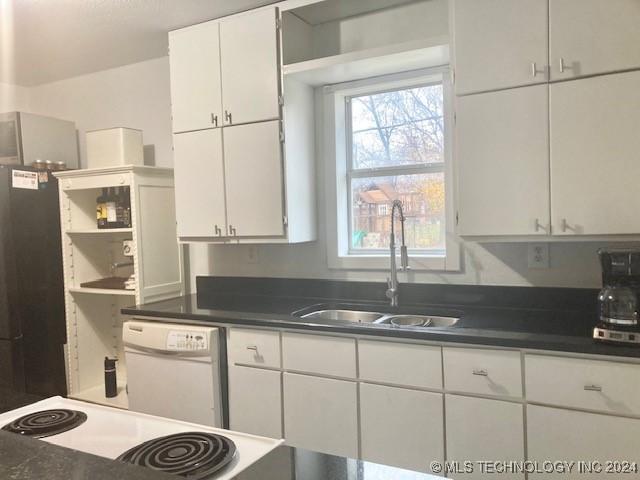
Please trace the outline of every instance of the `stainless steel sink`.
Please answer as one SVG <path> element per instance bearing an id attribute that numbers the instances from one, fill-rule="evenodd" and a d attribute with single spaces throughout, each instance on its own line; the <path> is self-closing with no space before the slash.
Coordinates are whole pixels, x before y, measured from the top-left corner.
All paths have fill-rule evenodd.
<path id="1" fill-rule="evenodd" d="M 455 325 L 459 319 L 454 317 L 431 315 L 403 314 L 396 314 L 371 311 L 334 308 L 323 308 L 319 305 L 317 310 L 310 310 L 306 309 L 300 312 L 294 312 L 294 315 L 299 316 L 304 319 L 313 320 L 343 321 L 356 323 L 385 324 L 400 328 L 407 327 L 419 327 L 423 328 L 442 327 L 451 327 Z"/>
<path id="2" fill-rule="evenodd" d="M 387 315 L 382 318 L 376 323 L 385 324 L 389 324 L 398 327 L 405 327 L 409 326 L 418 327 L 453 327 L 460 319 L 453 317 L 419 315 Z"/>
<path id="3" fill-rule="evenodd" d="M 384 314 L 375 312 L 337 309 L 327 309 L 325 310 L 318 310 L 301 316 L 301 318 L 310 319 L 341 321 L 347 321 L 357 323 L 374 323 L 384 317 Z"/>

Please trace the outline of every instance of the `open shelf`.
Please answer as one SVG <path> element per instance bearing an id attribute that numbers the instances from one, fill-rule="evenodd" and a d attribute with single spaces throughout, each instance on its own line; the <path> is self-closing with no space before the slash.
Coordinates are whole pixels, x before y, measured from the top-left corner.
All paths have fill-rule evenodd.
<path id="1" fill-rule="evenodd" d="M 105 397 L 104 390 L 104 385 L 100 385 L 72 393 L 69 397 L 75 399 L 108 406 L 124 409 L 128 409 L 128 399 L 126 391 L 126 382 L 118 382 L 118 394 L 116 397 L 110 398 Z"/>
<path id="2" fill-rule="evenodd" d="M 129 290 L 92 288 L 75 287 L 71 287 L 67 289 L 71 293 L 80 293 L 93 294 L 108 295 L 131 296 L 135 296 L 135 290 Z"/>
<path id="3" fill-rule="evenodd" d="M 133 228 L 124 228 L 102 229 L 92 229 L 78 229 L 66 230 L 65 233 L 70 234 L 79 234 L 77 235 L 86 234 L 90 235 L 99 234 L 124 234 L 133 232 Z"/>
<path id="4" fill-rule="evenodd" d="M 448 35 L 421 40 L 417 40 L 378 47 L 308 60 L 283 66 L 283 72 L 286 77 L 291 78 L 312 86 L 326 85 L 395 73 L 445 65 L 449 63 L 449 40 Z"/>

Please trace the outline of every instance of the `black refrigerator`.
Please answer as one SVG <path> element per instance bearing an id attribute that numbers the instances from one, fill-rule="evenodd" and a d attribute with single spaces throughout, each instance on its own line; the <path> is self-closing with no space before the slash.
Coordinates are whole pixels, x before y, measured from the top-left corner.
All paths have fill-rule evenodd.
<path id="1" fill-rule="evenodd" d="M 0 165 L 0 412 L 27 402 L 23 399 L 66 394 L 66 386 L 64 360 L 64 345 L 66 341 L 63 277 L 58 189 L 57 180 L 50 172 L 41 172 L 29 167 Z"/>

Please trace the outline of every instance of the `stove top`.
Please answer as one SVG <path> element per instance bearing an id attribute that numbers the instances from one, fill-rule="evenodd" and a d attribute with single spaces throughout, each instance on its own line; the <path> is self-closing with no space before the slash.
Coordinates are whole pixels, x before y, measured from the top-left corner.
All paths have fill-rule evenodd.
<path id="1" fill-rule="evenodd" d="M 168 472 L 180 475 L 180 469 L 194 468 L 193 472 L 181 473 L 191 480 L 202 479 L 228 480 L 234 478 L 243 470 L 282 444 L 284 440 L 278 440 L 134 412 L 58 397 L 51 398 L 14 410 L 0 414 L 0 425 L 11 425 L 24 423 L 24 418 L 30 418 L 29 427 L 39 415 L 43 420 L 54 415 L 48 412 L 77 412 L 77 418 L 84 417 L 84 421 L 68 429 L 37 438 L 50 443 L 115 460 L 120 459 L 152 468 L 156 465 L 169 468 Z M 56 414 L 56 418 L 67 418 L 61 414 Z"/>
<path id="2" fill-rule="evenodd" d="M 119 456 L 118 460 L 160 471 L 187 477 L 191 480 L 198 480 L 212 478 L 213 474 L 225 467 L 231 462 L 236 451 L 236 447 L 233 441 L 226 437 L 220 435 L 202 432 L 186 432 L 169 435 L 148 441 L 131 449 Z"/>
<path id="3" fill-rule="evenodd" d="M 27 436 L 37 438 L 43 438 L 59 434 L 75 428 L 83 423 L 87 420 L 87 415 L 81 411 L 65 409 L 52 409 L 32 413 L 22 416 L 3 426 L 2 430 Z"/>

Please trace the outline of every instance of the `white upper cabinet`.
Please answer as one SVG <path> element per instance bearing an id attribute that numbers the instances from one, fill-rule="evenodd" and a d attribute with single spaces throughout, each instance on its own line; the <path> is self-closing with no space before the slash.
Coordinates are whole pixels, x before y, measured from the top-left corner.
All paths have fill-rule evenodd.
<path id="1" fill-rule="evenodd" d="M 171 93 L 173 132 L 180 132 L 210 128 L 222 125 L 222 110 L 219 37 L 219 26 L 217 22 L 208 22 L 169 33 Z"/>
<path id="2" fill-rule="evenodd" d="M 640 197 L 637 193 L 637 184 L 640 177 L 640 162 L 637 155 L 640 150 L 640 136 L 637 129 L 640 124 L 640 71 L 556 83 L 550 86 L 551 192 L 553 233 L 559 235 L 640 234 Z"/>
<path id="3" fill-rule="evenodd" d="M 545 67 L 548 63 L 547 33 L 548 17 L 548 0 L 454 0 L 453 5 L 453 19 L 455 54 L 456 94 L 464 94 L 546 82 L 547 78 Z"/>
<path id="4" fill-rule="evenodd" d="M 456 152 L 458 172 L 458 233 L 462 235 L 543 235 L 549 233 L 549 166 L 548 143 L 548 85 L 537 85 L 528 87 L 461 97 L 457 97 L 456 130 Z"/>
<path id="5" fill-rule="evenodd" d="M 631 69 L 640 68 L 640 0 L 550 0 L 549 30 L 550 44 L 550 71 L 551 79 L 561 79 Z"/>
<path id="6" fill-rule="evenodd" d="M 283 177 L 280 132 L 280 120 L 270 121 L 224 128 L 224 149 L 228 228 L 228 235 L 245 237 L 280 236 L 284 235 L 283 190 Z"/>
<path id="7" fill-rule="evenodd" d="M 178 134 L 174 135 L 174 165 L 177 226 L 178 237 L 209 237 L 226 235 L 225 189 L 223 160 L 222 133 L 220 129 L 208 129 L 199 131 Z"/>
<path id="8" fill-rule="evenodd" d="M 225 125 L 246 123 L 279 118 L 279 67 L 277 19 L 277 8 L 270 8 L 231 17 L 220 22 L 224 121 Z"/>

